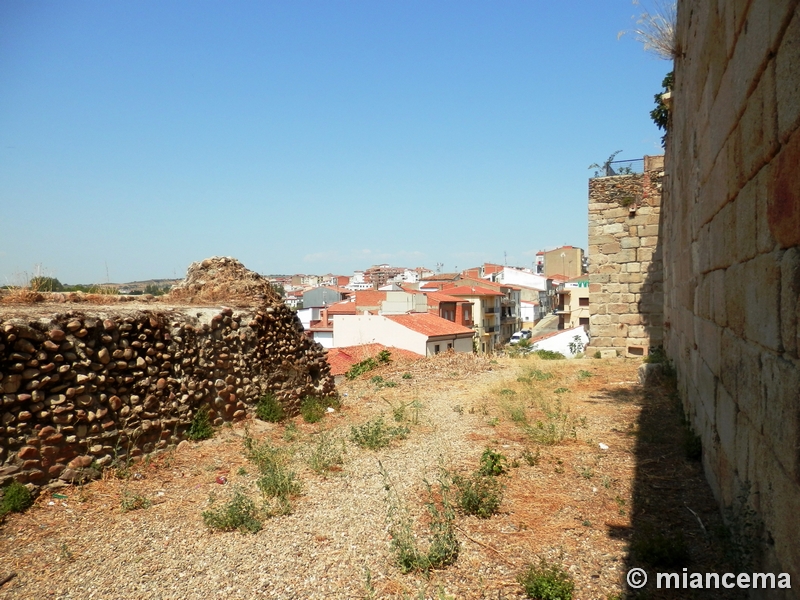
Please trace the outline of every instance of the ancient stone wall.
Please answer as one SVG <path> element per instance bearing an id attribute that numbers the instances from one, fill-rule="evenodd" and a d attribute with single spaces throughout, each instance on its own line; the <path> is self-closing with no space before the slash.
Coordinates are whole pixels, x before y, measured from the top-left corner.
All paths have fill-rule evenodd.
<path id="1" fill-rule="evenodd" d="M 594 178 L 589 183 L 589 277 L 591 353 L 600 352 L 602 356 L 646 356 L 651 348 L 661 346 L 663 342 L 663 275 L 661 254 L 658 237 L 661 208 L 661 182 L 663 174 L 663 156 L 645 157 L 644 173 Z"/>
<path id="2" fill-rule="evenodd" d="M 731 543 L 761 551 L 759 570 L 790 572 L 794 584 L 800 580 L 800 403 L 800 371 L 798 330 L 800 281 L 800 12 L 797 1 L 743 2 L 678 1 L 678 49 L 668 145 L 662 240 L 665 274 L 665 340 L 668 354 L 677 367 L 680 391 L 695 431 L 702 437 L 704 466 L 709 482 L 723 506 L 735 538 Z"/>
<path id="3" fill-rule="evenodd" d="M 150 308 L 99 307 L 43 316 L 43 307 L 17 309 L 17 317 L 0 320 L 0 486 L 11 480 L 42 485 L 53 479 L 77 481 L 100 475 L 96 468 L 171 445 L 184 438 L 197 411 L 205 405 L 214 424 L 242 418 L 262 394 L 272 391 L 291 413 L 296 412 L 301 398 L 307 395 L 323 397 L 336 393 L 323 348 L 306 337 L 295 314 L 278 301 L 247 309 L 190 307 Z"/>

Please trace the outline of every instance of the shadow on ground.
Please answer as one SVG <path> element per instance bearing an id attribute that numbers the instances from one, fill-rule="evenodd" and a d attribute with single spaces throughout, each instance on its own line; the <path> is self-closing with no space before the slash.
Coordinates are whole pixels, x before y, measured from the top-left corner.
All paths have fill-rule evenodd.
<path id="1" fill-rule="evenodd" d="M 674 580 L 668 590 L 663 579 L 660 590 L 657 586 L 657 573 L 678 573 L 681 587 L 685 567 L 688 585 L 692 573 L 717 573 L 736 572 L 737 557 L 730 546 L 718 506 L 706 481 L 702 470 L 700 442 L 685 425 L 673 378 L 664 376 L 657 385 L 646 388 L 636 385 L 600 390 L 604 398 L 621 403 L 638 405 L 641 409 L 635 430 L 630 433 L 636 436 L 635 450 L 636 470 L 632 493 L 631 527 L 611 527 L 608 535 L 627 541 L 629 545 L 626 569 L 642 568 L 648 573 L 648 583 L 638 591 L 628 587 L 622 597 L 629 599 L 737 599 L 746 597 L 742 590 L 674 588 Z"/>

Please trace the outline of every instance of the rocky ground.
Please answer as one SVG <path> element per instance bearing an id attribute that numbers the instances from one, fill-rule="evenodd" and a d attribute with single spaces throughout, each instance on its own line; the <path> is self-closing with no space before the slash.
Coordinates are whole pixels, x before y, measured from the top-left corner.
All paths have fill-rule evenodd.
<path id="1" fill-rule="evenodd" d="M 523 598 L 517 575 L 541 558 L 562 566 L 575 581 L 575 598 L 623 598 L 626 570 L 660 554 L 679 561 L 667 570 L 722 570 L 728 564 L 718 514 L 698 463 L 689 459 L 683 443 L 683 427 L 668 385 L 646 391 L 637 384 L 637 361 L 580 359 L 565 361 L 441 355 L 432 358 L 383 366 L 339 387 L 343 405 L 312 425 L 299 417 L 279 424 L 251 420 L 217 430 L 214 439 L 181 445 L 131 465 L 129 470 L 107 469 L 102 480 L 41 495 L 27 513 L 10 515 L 0 527 L 0 580 L 15 575 L 0 587 L 3 598 L 298 598 Z M 457 514 L 454 525 L 461 552 L 453 565 L 428 573 L 402 573 L 393 554 L 387 521 L 387 483 L 412 515 L 418 542 L 424 546 L 427 535 L 425 479 L 435 484 L 442 471 L 465 475 L 475 470 L 486 447 L 505 456 L 508 473 L 499 476 L 505 490 L 499 513 L 487 519 Z M 286 449 L 303 491 L 292 499 L 293 513 L 266 519 L 258 533 L 216 532 L 205 526 L 202 515 L 215 497 L 217 506 L 239 489 L 260 504 L 256 469 L 245 455 L 245 436 Z M 380 450 L 361 449 L 349 439 L 352 429 L 381 415 L 389 425 L 408 427 L 409 435 Z M 313 456 L 343 448 L 342 462 L 319 474 L 311 468 Z M 651 593 L 646 597 L 692 597 L 687 589 L 673 596 Z"/>

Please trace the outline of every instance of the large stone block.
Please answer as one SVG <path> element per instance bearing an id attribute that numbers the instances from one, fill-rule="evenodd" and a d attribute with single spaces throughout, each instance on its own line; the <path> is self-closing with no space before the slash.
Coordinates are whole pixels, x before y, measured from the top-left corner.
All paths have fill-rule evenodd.
<path id="1" fill-rule="evenodd" d="M 800 162 L 800 129 L 796 129 L 771 165 L 768 177 L 767 202 L 767 220 L 770 231 L 780 246 L 784 248 L 800 245 L 800 171 L 797 167 Z"/>
<path id="2" fill-rule="evenodd" d="M 716 411 L 716 430 L 720 440 L 720 449 L 729 461 L 735 464 L 736 460 L 735 443 L 736 436 L 737 416 L 738 409 L 736 404 L 723 386 L 717 386 Z"/>
<path id="3" fill-rule="evenodd" d="M 782 343 L 785 350 L 790 356 L 797 357 L 798 353 L 797 339 L 798 335 L 798 311 L 800 307 L 800 250 L 796 247 L 787 250 L 782 257 L 780 265 L 781 274 L 780 321 Z"/>
<path id="4" fill-rule="evenodd" d="M 763 428 L 776 455 L 786 470 L 796 481 L 800 483 L 800 366 L 765 351 L 762 355 L 762 369 L 765 409 Z"/>
<path id="5" fill-rule="evenodd" d="M 764 396 L 762 388 L 761 353 L 757 347 L 734 335 L 731 330 L 727 329 L 723 331 L 720 347 L 720 369 L 719 376 L 722 384 L 736 400 L 741 410 L 747 413 L 750 420 L 759 428 L 763 422 L 764 408 Z"/>
<path id="6" fill-rule="evenodd" d="M 800 18 L 795 7 L 795 12 L 787 29 L 784 34 L 775 59 L 776 71 L 775 75 L 777 104 L 778 130 L 780 139 L 783 143 L 800 125 L 800 79 L 797 74 L 800 73 Z M 771 25 L 778 21 L 782 16 L 777 8 L 771 16 L 772 20 Z M 777 3 L 782 5 L 793 4 L 784 0 Z"/>
<path id="7" fill-rule="evenodd" d="M 782 350 L 780 327 L 780 281 L 781 277 L 778 252 L 758 256 L 745 264 L 745 283 L 744 287 L 745 297 L 745 335 L 747 339 L 758 343 L 767 348 L 777 351 Z"/>
<path id="8" fill-rule="evenodd" d="M 695 332 L 695 338 L 697 342 L 699 352 L 708 365 L 712 372 L 719 376 L 720 370 L 720 357 L 722 333 L 722 329 L 711 321 L 701 318 L 695 318 L 694 322 Z"/>

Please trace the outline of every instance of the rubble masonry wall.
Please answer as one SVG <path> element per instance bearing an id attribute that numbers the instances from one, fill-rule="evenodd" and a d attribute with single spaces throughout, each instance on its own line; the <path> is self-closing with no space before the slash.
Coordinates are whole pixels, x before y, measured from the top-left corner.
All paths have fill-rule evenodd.
<path id="1" fill-rule="evenodd" d="M 291 415 L 305 395 L 328 396 L 336 392 L 323 349 L 304 335 L 295 314 L 279 302 L 247 310 L 194 307 L 147 310 L 99 307 L 91 311 L 74 311 L 43 317 L 0 320 L 0 486 L 12 480 L 41 486 L 55 479 L 79 481 L 99 475 L 98 467 L 163 448 L 184 438 L 199 407 L 206 406 L 215 425 L 245 417 L 247 410 L 266 392 L 274 393 Z"/>

